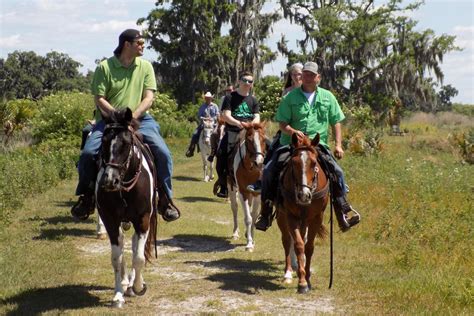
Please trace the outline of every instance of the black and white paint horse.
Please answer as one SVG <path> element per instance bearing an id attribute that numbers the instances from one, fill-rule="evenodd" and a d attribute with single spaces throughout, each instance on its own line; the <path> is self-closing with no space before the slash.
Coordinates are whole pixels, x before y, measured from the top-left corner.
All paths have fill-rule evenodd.
<path id="1" fill-rule="evenodd" d="M 113 112 L 109 117 L 105 118 L 105 127 L 102 139 L 101 156 L 101 161 L 95 189 L 97 208 L 110 240 L 112 263 L 115 275 L 115 292 L 112 303 L 116 307 L 122 307 L 125 302 L 124 295 L 143 295 L 147 288 L 144 282 L 142 272 L 146 262 L 150 260 L 152 247 L 156 244 L 157 221 L 155 203 L 156 196 L 153 160 L 148 150 L 143 144 L 138 133 L 139 122 L 132 118 L 132 111 L 128 109 Z M 135 232 L 132 238 L 132 269 L 128 275 L 124 258 L 124 234 L 121 226 L 121 222 L 129 222 L 133 225 Z"/>

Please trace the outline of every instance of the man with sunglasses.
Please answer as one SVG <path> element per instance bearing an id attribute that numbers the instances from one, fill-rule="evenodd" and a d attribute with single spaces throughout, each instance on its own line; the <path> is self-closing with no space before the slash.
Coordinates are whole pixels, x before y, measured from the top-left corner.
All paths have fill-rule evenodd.
<path id="1" fill-rule="evenodd" d="M 318 65 L 314 62 L 306 62 L 302 70 L 302 85 L 288 93 L 281 101 L 277 110 L 276 119 L 282 132 L 280 141 L 281 146 L 274 151 L 270 161 L 266 164 L 263 172 L 261 196 L 261 210 L 260 215 L 255 224 L 256 229 L 265 231 L 271 226 L 273 209 L 278 190 L 278 176 L 290 154 L 291 135 L 295 133 L 301 136 L 306 135 L 312 139 L 319 133 L 320 137 L 320 143 L 318 147 L 318 151 L 325 170 L 330 173 L 331 188 L 331 194 L 337 221 L 342 232 L 346 232 L 360 221 L 360 215 L 349 203 L 346 196 L 347 192 L 343 172 L 329 149 L 328 130 L 331 125 L 335 141 L 334 155 L 340 160 L 344 154 L 342 146 L 341 122 L 345 117 L 334 95 L 329 91 L 320 87 L 321 76 L 318 71 Z"/>
<path id="2" fill-rule="evenodd" d="M 239 76 L 239 87 L 224 98 L 222 105 L 222 117 L 225 122 L 225 133 L 220 143 L 217 154 L 216 170 L 219 178 L 215 184 L 220 187 L 217 197 L 226 198 L 228 195 L 227 185 L 228 161 L 228 155 L 232 150 L 237 142 L 239 132 L 243 127 L 241 122 L 260 122 L 259 105 L 257 99 L 251 93 L 251 89 L 254 81 L 252 73 L 245 71 Z"/>
<path id="3" fill-rule="evenodd" d="M 94 211 L 95 206 L 94 195 L 94 189 L 97 172 L 96 162 L 101 144 L 102 137 L 105 125 L 102 116 L 107 116 L 115 110 L 128 107 L 132 110 L 134 118 L 140 121 L 139 131 L 143 136 L 143 140 L 150 148 L 154 157 L 158 181 L 159 200 L 158 211 L 166 221 L 172 221 L 180 218 L 180 212 L 172 201 L 172 187 L 171 183 L 172 173 L 172 158 L 169 150 L 160 134 L 159 124 L 146 112 L 152 105 L 156 88 L 156 81 L 154 71 L 151 63 L 140 58 L 142 56 L 145 42 L 138 30 L 128 29 L 120 34 L 118 47 L 114 51 L 114 56 L 103 61 L 96 67 L 91 88 L 97 109 L 96 114 L 96 124 L 88 137 L 81 153 L 78 166 L 79 178 L 76 194 L 80 196 L 79 201 L 72 207 L 71 212 L 74 217 L 80 219 L 87 219 Z"/>

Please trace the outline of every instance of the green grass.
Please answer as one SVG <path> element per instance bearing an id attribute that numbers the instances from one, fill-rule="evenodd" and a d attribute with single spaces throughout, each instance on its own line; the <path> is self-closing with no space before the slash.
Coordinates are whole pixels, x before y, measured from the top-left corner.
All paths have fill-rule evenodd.
<path id="1" fill-rule="evenodd" d="M 145 278 L 150 288 L 144 297 L 128 299 L 124 309 L 117 313 L 108 306 L 113 294 L 113 277 L 108 242 L 95 240 L 95 221 L 75 222 L 69 217 L 69 209 L 74 199 L 75 180 L 65 182 L 45 193 L 26 200 L 23 208 L 16 211 L 11 222 L 0 234 L 0 314 L 81 314 L 142 313 L 146 314 L 173 313 L 245 313 L 316 314 L 328 312 L 343 314 L 394 314 L 398 315 L 425 314 L 474 314 L 473 285 L 472 221 L 474 180 L 474 166 L 464 164 L 447 140 L 449 129 L 416 123 L 406 126 L 412 132 L 404 137 L 384 137 L 385 149 L 378 156 L 360 157 L 349 154 L 341 161 L 351 190 L 348 197 L 362 215 L 362 222 L 349 233 L 335 233 L 335 277 L 333 289 L 327 289 L 329 278 L 329 241 L 317 240 L 313 262 L 313 290 L 307 295 L 296 295 L 296 284 L 288 285 L 282 284 L 283 254 L 279 232 L 275 224 L 267 233 L 256 232 L 256 252 L 250 253 L 244 251 L 244 239 L 231 240 L 232 218 L 229 204 L 212 196 L 212 183 L 201 182 L 202 173 L 199 155 L 189 159 L 184 157 L 187 139 L 167 139 L 173 154 L 175 168 L 174 181 L 175 198 L 184 215 L 174 223 L 159 222 L 160 256 L 146 267 Z M 242 230 L 243 218 L 239 212 L 239 222 Z"/>

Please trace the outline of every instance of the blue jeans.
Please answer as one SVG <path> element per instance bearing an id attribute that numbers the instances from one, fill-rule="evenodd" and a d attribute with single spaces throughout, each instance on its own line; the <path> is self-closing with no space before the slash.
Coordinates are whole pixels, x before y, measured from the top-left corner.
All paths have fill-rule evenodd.
<path id="1" fill-rule="evenodd" d="M 274 201 L 276 197 L 279 183 L 278 182 L 279 175 L 282 170 L 285 163 L 290 154 L 291 149 L 289 145 L 284 145 L 275 149 L 270 159 L 265 166 L 263 172 L 261 197 L 262 205 L 267 199 Z M 344 175 L 343 171 L 330 151 L 323 146 L 319 146 L 320 150 L 326 154 L 328 167 L 336 174 L 338 183 L 340 190 L 335 190 L 341 194 L 342 194 L 342 198 L 345 198 L 347 191 L 344 179 Z M 339 196 L 335 196 L 337 199 Z"/>
<path id="2" fill-rule="evenodd" d="M 159 125 L 149 114 L 145 114 L 145 116 L 140 120 L 141 122 L 138 132 L 140 132 L 143 136 L 144 143 L 148 144 L 153 154 L 156 168 L 158 181 L 162 183 L 165 191 L 169 198 L 172 198 L 172 186 L 171 182 L 173 165 L 172 160 L 171 153 L 160 134 L 160 129 Z M 94 127 L 85 144 L 80 156 L 78 165 L 79 181 L 76 191 L 76 195 L 84 195 L 89 189 L 94 187 L 97 174 L 97 166 L 96 162 L 99 157 L 99 152 L 101 145 L 101 141 L 105 125 L 105 122 L 102 120 Z"/>

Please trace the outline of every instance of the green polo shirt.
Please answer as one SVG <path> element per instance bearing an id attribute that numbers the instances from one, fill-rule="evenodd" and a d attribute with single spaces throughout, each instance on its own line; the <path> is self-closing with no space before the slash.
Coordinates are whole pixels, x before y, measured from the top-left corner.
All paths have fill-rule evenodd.
<path id="1" fill-rule="evenodd" d="M 279 122 L 285 122 L 295 129 L 301 131 L 312 139 L 318 132 L 320 135 L 320 143 L 329 148 L 328 141 L 328 132 L 329 126 L 332 126 L 341 121 L 345 118 L 335 97 L 331 92 L 325 89 L 318 87 L 316 96 L 313 100 L 313 105 L 309 103 L 301 88 L 294 89 L 283 98 L 277 110 L 276 119 Z M 280 141 L 282 145 L 287 145 L 291 143 L 291 136 L 284 133 L 282 133 Z"/>
<path id="2" fill-rule="evenodd" d="M 133 112 L 137 109 L 143 98 L 143 94 L 145 90 L 152 90 L 156 91 L 156 83 L 154 71 L 150 62 L 137 57 L 129 67 L 125 68 L 120 62 L 117 57 L 114 56 L 101 62 L 96 69 L 94 75 L 91 88 L 92 94 L 103 96 L 114 108 L 119 109 L 129 107 Z M 96 118 L 97 121 L 101 120 L 100 111 L 97 111 Z"/>

